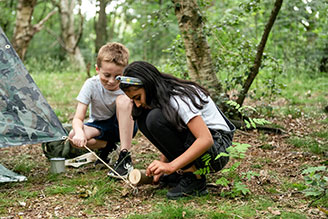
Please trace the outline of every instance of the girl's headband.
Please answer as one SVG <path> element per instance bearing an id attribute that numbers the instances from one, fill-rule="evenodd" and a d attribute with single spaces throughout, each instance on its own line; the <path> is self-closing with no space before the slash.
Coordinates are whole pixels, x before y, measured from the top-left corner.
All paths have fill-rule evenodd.
<path id="1" fill-rule="evenodd" d="M 120 83 L 133 85 L 141 85 L 143 84 L 141 80 L 137 78 L 128 76 L 118 76 L 117 75 L 116 80 L 120 81 Z"/>

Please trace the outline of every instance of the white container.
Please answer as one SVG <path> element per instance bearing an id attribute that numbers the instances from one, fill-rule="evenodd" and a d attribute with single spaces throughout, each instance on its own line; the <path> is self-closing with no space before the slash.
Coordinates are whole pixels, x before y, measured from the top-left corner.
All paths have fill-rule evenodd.
<path id="1" fill-rule="evenodd" d="M 50 172 L 55 174 L 65 172 L 65 158 L 51 158 L 50 161 Z"/>

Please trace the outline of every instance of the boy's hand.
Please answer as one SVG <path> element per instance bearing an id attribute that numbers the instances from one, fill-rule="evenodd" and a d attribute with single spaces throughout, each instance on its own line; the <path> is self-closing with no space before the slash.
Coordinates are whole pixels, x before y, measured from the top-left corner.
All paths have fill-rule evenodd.
<path id="1" fill-rule="evenodd" d="M 79 147 L 84 147 L 86 145 L 87 141 L 86 136 L 85 137 L 84 133 L 82 134 L 78 134 L 74 135 L 74 137 L 72 139 L 73 144 Z"/>

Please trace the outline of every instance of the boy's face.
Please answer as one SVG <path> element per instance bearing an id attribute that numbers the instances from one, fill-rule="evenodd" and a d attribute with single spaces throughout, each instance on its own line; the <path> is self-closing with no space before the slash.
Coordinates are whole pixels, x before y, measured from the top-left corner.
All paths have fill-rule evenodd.
<path id="1" fill-rule="evenodd" d="M 100 68 L 96 67 L 96 70 L 100 77 L 100 80 L 102 84 L 105 88 L 106 89 L 110 91 L 115 91 L 119 89 L 119 81 L 114 79 L 116 78 L 116 76 L 122 75 L 124 67 L 119 65 L 114 64 L 116 63 L 102 62 L 102 66 Z"/>

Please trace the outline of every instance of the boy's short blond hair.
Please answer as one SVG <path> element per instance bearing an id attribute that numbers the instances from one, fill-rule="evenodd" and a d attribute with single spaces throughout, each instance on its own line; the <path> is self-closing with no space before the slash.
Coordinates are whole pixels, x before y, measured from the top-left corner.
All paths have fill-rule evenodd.
<path id="1" fill-rule="evenodd" d="M 115 42 L 110 42 L 112 43 L 107 43 L 107 44 L 101 47 L 98 53 L 97 60 L 97 65 L 100 69 L 102 62 L 107 62 L 114 63 L 117 65 L 123 66 L 124 67 L 128 65 L 129 53 L 129 51 L 123 44 Z"/>

